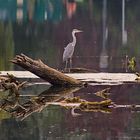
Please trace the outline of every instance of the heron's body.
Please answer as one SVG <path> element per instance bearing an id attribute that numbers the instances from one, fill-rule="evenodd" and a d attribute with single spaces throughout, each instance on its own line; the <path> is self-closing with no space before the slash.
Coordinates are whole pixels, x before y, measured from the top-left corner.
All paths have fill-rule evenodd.
<path id="1" fill-rule="evenodd" d="M 64 48 L 63 58 L 63 62 L 67 61 L 68 59 L 72 58 L 74 52 L 74 48 L 75 46 L 71 43 L 69 43 L 66 48 Z"/>
<path id="2" fill-rule="evenodd" d="M 82 32 L 80 30 L 74 29 L 72 32 L 73 41 L 67 45 L 64 49 L 63 58 L 63 62 L 66 62 L 66 64 L 65 68 L 67 68 L 67 65 L 69 59 L 70 61 L 70 67 L 72 67 L 72 58 L 74 51 L 74 50 L 76 43 L 76 38 L 75 33 Z"/>

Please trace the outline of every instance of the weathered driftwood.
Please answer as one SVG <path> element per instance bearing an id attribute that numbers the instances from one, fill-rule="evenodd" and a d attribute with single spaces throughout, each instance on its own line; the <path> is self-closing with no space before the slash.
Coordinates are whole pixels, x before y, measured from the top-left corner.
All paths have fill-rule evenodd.
<path id="1" fill-rule="evenodd" d="M 66 86 L 80 86 L 84 84 L 80 81 L 65 75 L 62 73 L 46 65 L 40 60 L 34 60 L 30 58 L 23 54 L 19 55 L 18 55 L 12 60 L 10 61 L 12 62 L 31 72 L 38 76 L 44 80 L 47 81 L 53 85 Z"/>
<path id="2" fill-rule="evenodd" d="M 15 94 L 15 96 L 19 96 L 19 89 L 23 87 L 26 83 L 26 81 L 24 82 L 20 82 L 16 79 L 17 78 L 12 75 L 13 74 L 8 74 L 7 72 L 7 77 L 0 76 L 0 89 L 5 90 L 9 90 L 9 92 L 10 90 L 9 95 L 11 94 L 11 95 Z"/>

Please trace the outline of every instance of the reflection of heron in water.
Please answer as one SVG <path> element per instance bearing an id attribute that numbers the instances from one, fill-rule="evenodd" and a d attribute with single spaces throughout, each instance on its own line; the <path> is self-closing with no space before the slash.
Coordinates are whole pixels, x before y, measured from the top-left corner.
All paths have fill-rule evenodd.
<path id="1" fill-rule="evenodd" d="M 72 58 L 74 51 L 74 50 L 76 43 L 76 38 L 75 34 L 79 32 L 83 32 L 82 31 L 77 29 L 73 29 L 72 33 L 73 41 L 67 45 L 64 49 L 63 58 L 63 62 L 67 62 L 65 64 L 65 71 L 67 69 L 68 59 L 70 62 L 70 69 L 72 66 Z"/>

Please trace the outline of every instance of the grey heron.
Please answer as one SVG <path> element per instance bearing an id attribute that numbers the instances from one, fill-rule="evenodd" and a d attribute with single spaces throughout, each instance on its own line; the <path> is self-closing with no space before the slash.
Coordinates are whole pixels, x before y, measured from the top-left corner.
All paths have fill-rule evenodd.
<path id="1" fill-rule="evenodd" d="M 72 58 L 74 51 L 74 50 L 76 43 L 76 38 L 75 34 L 83 31 L 77 29 L 73 29 L 72 32 L 73 41 L 68 44 L 64 49 L 63 56 L 63 62 L 67 62 L 65 64 L 65 71 L 67 69 L 68 61 L 69 59 L 70 63 L 70 69 L 72 66 Z"/>

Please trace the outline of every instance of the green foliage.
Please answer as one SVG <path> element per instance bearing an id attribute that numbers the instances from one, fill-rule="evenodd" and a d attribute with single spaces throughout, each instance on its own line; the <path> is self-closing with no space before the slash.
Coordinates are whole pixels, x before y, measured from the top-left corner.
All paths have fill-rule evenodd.
<path id="1" fill-rule="evenodd" d="M 133 57 L 128 61 L 128 68 L 133 71 L 135 71 L 136 67 L 136 59 L 137 58 Z"/>

